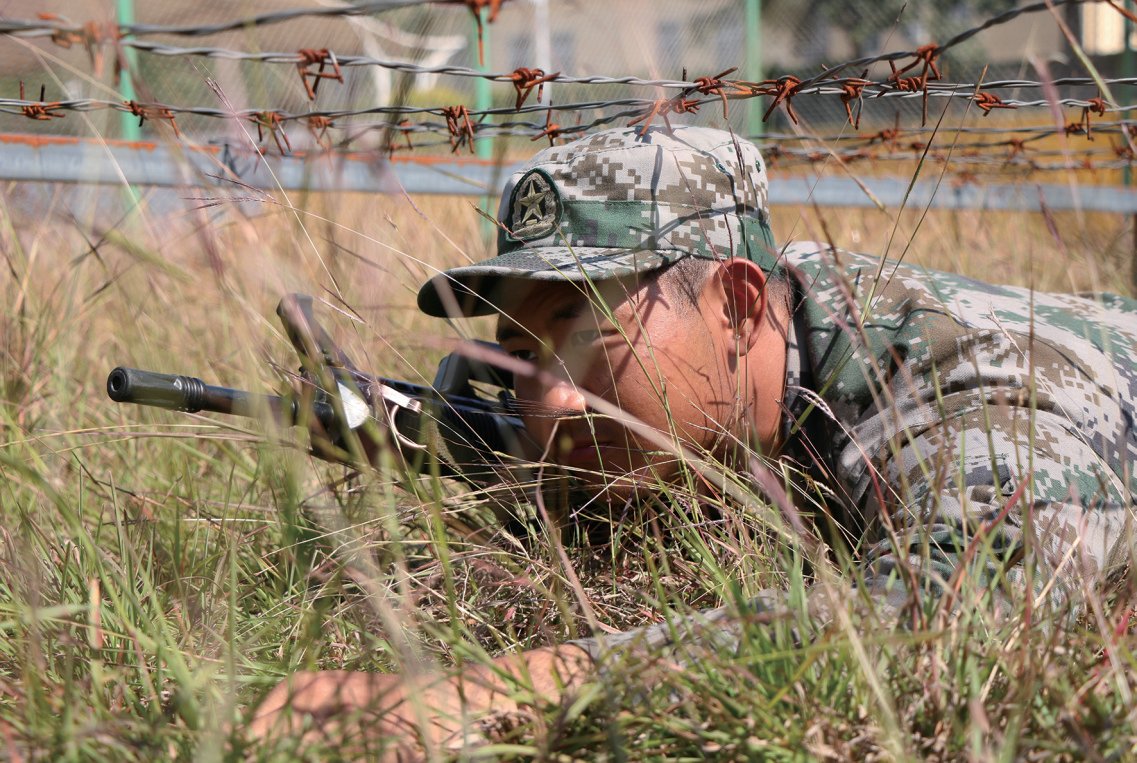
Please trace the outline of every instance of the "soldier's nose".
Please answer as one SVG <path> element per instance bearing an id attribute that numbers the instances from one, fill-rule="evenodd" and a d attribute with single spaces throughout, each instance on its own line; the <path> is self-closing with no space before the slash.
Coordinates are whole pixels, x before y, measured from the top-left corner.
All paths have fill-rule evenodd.
<path id="1" fill-rule="evenodd" d="M 571 381 L 566 379 L 560 379 L 555 382 L 544 384 L 540 401 L 546 409 L 569 413 L 584 413 L 588 407 L 583 391 Z"/>

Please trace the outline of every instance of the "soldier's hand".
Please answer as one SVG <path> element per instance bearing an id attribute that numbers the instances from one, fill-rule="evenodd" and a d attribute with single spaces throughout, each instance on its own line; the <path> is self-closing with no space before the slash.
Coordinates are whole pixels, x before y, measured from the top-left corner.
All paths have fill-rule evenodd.
<path id="1" fill-rule="evenodd" d="M 300 672 L 283 681 L 269 693 L 256 709 L 247 728 L 248 735 L 255 740 L 299 743 L 303 747 L 323 745 L 334 749 L 337 756 L 346 759 L 363 759 L 389 761 L 418 759 L 422 752 L 410 723 L 399 711 L 405 699 L 403 688 L 398 676 L 344 671 Z"/>
<path id="2" fill-rule="evenodd" d="M 529 725 L 536 707 L 561 702 L 565 692 L 576 690 L 593 672 L 593 661 L 587 652 L 576 645 L 562 645 L 498 657 L 492 664 L 471 665 L 456 673 L 426 671 L 407 676 L 339 671 L 295 674 L 272 690 L 254 712 L 248 730 L 257 739 L 289 738 L 330 746 L 341 758 L 377 760 L 418 760 L 427 753 L 454 751 L 485 743 L 494 735 L 492 719 L 509 718 L 511 727 Z"/>

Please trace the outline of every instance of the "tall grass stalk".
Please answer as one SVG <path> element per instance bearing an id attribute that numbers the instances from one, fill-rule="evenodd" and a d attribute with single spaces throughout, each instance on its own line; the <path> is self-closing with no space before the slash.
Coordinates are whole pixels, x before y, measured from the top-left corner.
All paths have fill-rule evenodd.
<path id="1" fill-rule="evenodd" d="M 271 315 L 281 293 L 313 292 L 344 308 L 330 323 L 359 364 L 384 375 L 425 382 L 458 333 L 415 312 L 416 287 L 436 269 L 487 255 L 478 217 L 462 199 L 308 195 L 291 201 L 185 202 L 167 193 L 145 193 L 140 211 L 74 215 L 85 189 L 8 187 L 0 202 L 2 255 L 0 404 L 0 755 L 15 760 L 283 759 L 293 754 L 321 757 L 319 742 L 289 740 L 278 750 L 250 746 L 241 729 L 250 709 L 272 684 L 299 668 L 387 671 L 471 661 L 602 630 L 620 630 L 748 598 L 765 589 L 784 590 L 799 614 L 786 620 L 747 619 L 737 656 L 709 655 L 680 672 L 658 663 L 621 666 L 567 707 L 543 708 L 537 734 L 503 726 L 483 754 L 558 759 L 852 758 L 877 759 L 1120 759 L 1134 754 L 1134 642 L 1128 627 L 1130 591 L 1091 592 L 1090 616 L 1061 630 L 1019 618 L 994 622 L 976 605 L 926 613 L 926 627 L 886 630 L 867 608 L 843 606 L 856 561 L 840 548 L 812 557 L 747 481 L 726 474 L 734 498 L 692 502 L 698 471 L 693 462 L 689 482 L 662 489 L 656 502 L 618 512 L 596 506 L 562 532 L 536 521 L 537 508 L 430 477 L 410 478 L 392 465 L 345 479 L 344 469 L 312 460 L 300 434 L 235 420 L 117 407 L 102 393 L 106 372 L 118 363 L 204 377 L 210 381 L 259 390 L 275 389 L 296 360 Z M 1128 221 L 1102 215 L 1030 215 L 777 209 L 773 226 L 782 238 L 827 238 L 854 250 L 881 253 L 892 239 L 905 242 L 907 260 L 997 281 L 1059 291 L 1123 290 L 1132 262 Z M 841 604 L 837 627 L 806 639 L 805 591 Z M 460 325 L 462 334 L 490 334 L 488 323 Z M 974 603 L 984 594 L 963 585 L 959 600 Z M 520 521 L 503 523 L 503 503 Z"/>

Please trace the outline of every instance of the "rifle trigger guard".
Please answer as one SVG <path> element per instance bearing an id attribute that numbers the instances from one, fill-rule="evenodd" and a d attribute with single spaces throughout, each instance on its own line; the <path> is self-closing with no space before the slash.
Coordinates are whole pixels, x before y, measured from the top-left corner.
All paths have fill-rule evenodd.
<path id="1" fill-rule="evenodd" d="M 412 398 L 384 384 L 378 384 L 379 391 L 387 421 L 388 428 L 400 446 L 415 451 L 423 451 L 427 449 L 426 445 L 414 441 L 399 431 L 396 422 L 396 414 L 400 408 L 405 409 L 420 415 L 422 411 L 422 401 Z"/>

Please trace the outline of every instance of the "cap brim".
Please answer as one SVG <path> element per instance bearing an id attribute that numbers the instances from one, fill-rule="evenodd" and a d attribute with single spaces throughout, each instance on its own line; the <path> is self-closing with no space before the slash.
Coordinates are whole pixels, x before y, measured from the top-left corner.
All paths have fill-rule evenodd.
<path id="1" fill-rule="evenodd" d="M 439 274 L 426 283 L 418 292 L 418 307 L 426 314 L 437 317 L 467 316 L 472 317 L 498 313 L 506 296 L 505 290 L 518 287 L 518 282 L 578 282 L 606 280 L 654 270 L 687 256 L 690 252 L 678 250 L 630 250 L 599 247 L 539 247 L 530 249 L 521 249 L 472 265 L 454 268 Z"/>

